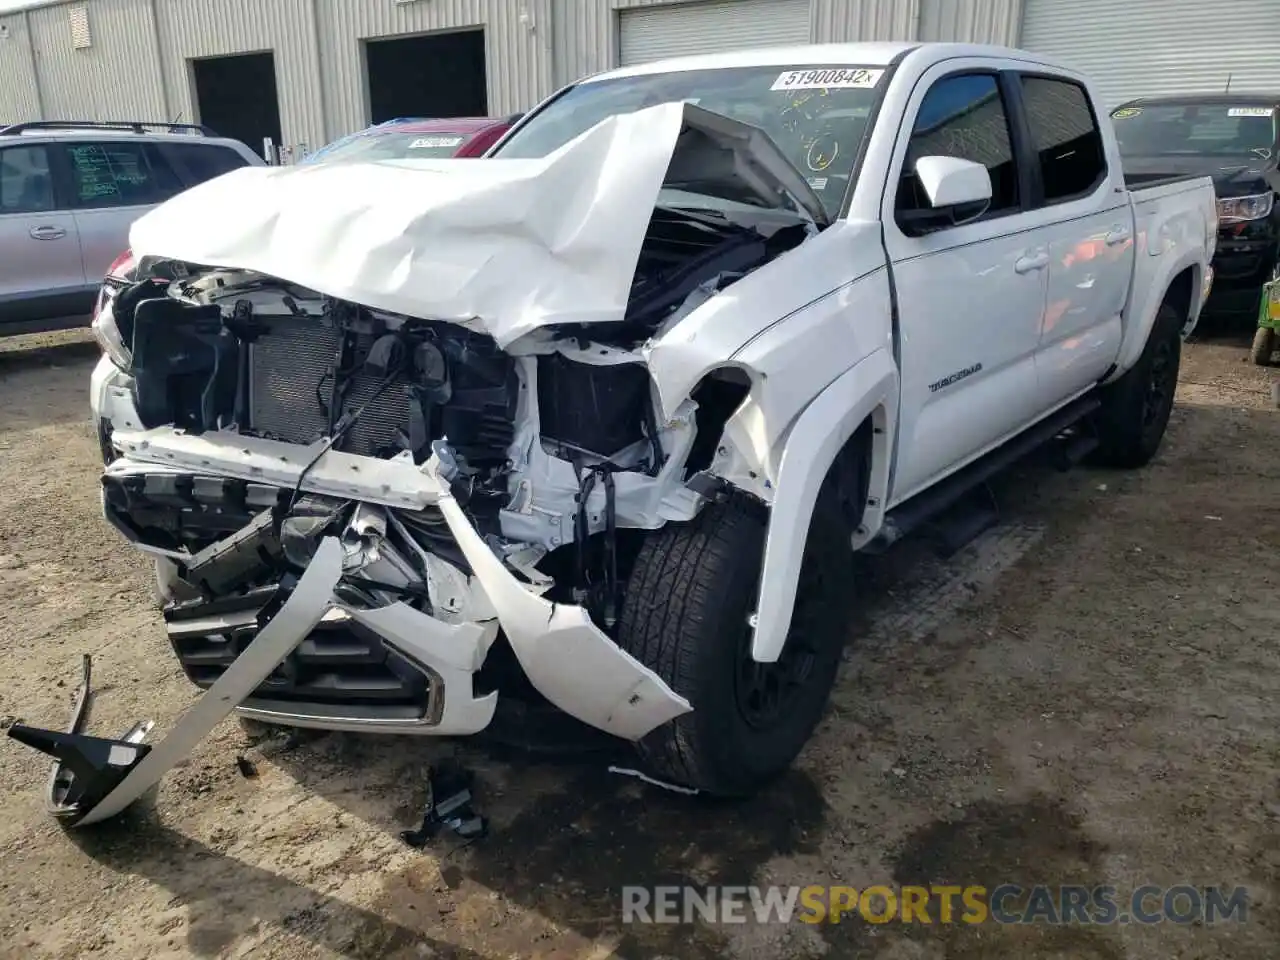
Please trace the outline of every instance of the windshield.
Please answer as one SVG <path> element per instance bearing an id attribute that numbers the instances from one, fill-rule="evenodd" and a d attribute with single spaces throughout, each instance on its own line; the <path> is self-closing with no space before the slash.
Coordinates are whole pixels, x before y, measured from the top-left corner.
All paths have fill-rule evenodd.
<path id="1" fill-rule="evenodd" d="M 308 159 L 328 162 L 336 160 L 382 160 L 415 158 L 451 158 L 467 140 L 471 134 L 441 132 L 425 133 L 382 132 L 358 134 L 335 142 L 311 155 Z"/>
<path id="2" fill-rule="evenodd" d="M 497 154 L 505 158 L 533 158 L 547 155 L 610 116 L 635 111 L 668 102 L 685 101 L 763 130 L 806 178 L 831 218 L 837 216 L 868 126 L 868 120 L 884 70 L 846 66 L 802 65 L 685 71 L 589 81 L 569 89 L 512 134 Z"/>
<path id="3" fill-rule="evenodd" d="M 1276 142 L 1275 111 L 1273 107 L 1224 103 L 1203 103 L 1163 104 L 1123 107 L 1112 114 L 1122 156 L 1150 156 L 1166 154 L 1248 156 L 1270 159 Z"/>

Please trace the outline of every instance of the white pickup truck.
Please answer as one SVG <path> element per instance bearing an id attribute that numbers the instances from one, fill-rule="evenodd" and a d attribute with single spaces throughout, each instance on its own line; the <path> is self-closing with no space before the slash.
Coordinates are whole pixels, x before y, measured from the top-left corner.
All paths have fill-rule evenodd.
<path id="1" fill-rule="evenodd" d="M 1213 184 L 1205 177 L 1127 190 L 1112 129 L 1087 78 L 1044 58 L 1012 49 L 940 44 L 857 44 L 746 51 L 621 69 L 574 84 L 531 111 L 484 160 L 390 161 L 236 171 L 176 197 L 135 224 L 129 263 L 105 286 L 94 327 L 105 351 L 92 383 L 104 454 L 105 516 L 156 563 L 169 639 L 189 678 L 210 692 L 150 751 L 137 730 L 115 742 L 13 726 L 10 734 L 63 759 L 52 800 L 61 817 L 88 824 L 122 810 L 230 710 L 264 723 L 386 733 L 461 735 L 485 729 L 502 699 L 533 696 L 635 745 L 653 776 L 715 794 L 746 794 L 791 764 L 822 714 L 847 638 L 852 554 L 890 542 L 1035 445 L 1060 439 L 1070 458 L 1136 468 L 1156 454 L 1172 407 L 1182 342 L 1208 293 L 1217 225 Z"/>

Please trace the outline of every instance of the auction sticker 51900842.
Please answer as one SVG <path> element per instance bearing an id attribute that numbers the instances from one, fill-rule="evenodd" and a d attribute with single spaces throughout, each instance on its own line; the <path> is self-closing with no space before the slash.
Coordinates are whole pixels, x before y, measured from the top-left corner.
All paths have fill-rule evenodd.
<path id="1" fill-rule="evenodd" d="M 809 89 L 866 88 L 874 88 L 884 73 L 883 69 L 874 69 L 841 67 L 825 68 L 786 71 L 780 74 L 771 87 L 771 91 Z"/>

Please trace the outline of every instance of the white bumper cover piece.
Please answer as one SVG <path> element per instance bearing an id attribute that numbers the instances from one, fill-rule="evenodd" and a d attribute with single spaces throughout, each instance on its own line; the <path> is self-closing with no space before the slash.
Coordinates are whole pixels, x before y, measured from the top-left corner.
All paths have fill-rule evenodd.
<path id="1" fill-rule="evenodd" d="M 172 766 L 184 759 L 237 704 L 251 693 L 318 623 L 328 608 L 334 587 L 341 572 L 341 550 L 336 540 L 330 538 L 321 543 L 310 566 L 280 610 L 224 673 L 182 717 L 169 735 L 144 757 L 121 782 L 77 821 L 84 826 L 106 819 L 120 812 L 150 789 Z"/>
<path id="2" fill-rule="evenodd" d="M 500 625 L 530 682 L 554 705 L 589 725 L 623 738 L 638 739 L 665 722 L 692 709 L 689 703 L 592 623 L 583 608 L 550 602 L 529 588 L 506 567 L 475 530 L 445 484 L 427 465 L 420 469 L 407 461 L 382 461 L 330 451 L 318 460 L 302 482 L 303 491 L 408 509 L 438 508 L 474 573 L 474 581 L 496 616 L 496 622 L 449 624 L 400 603 L 369 611 L 354 610 L 331 597 L 331 602 L 407 656 L 436 673 L 443 691 L 443 708 L 435 725 L 412 732 L 448 734 L 474 733 L 489 724 L 497 696 L 472 697 L 471 675 L 480 668 Z M 195 437 L 169 427 L 145 431 L 116 433 L 113 441 L 125 458 L 110 465 L 107 472 L 134 469 L 140 463 L 292 487 L 316 453 L 308 447 L 214 432 Z M 406 724 L 391 722 L 345 725 L 352 728 L 398 730 Z M 296 722 L 287 716 L 244 712 L 281 722 Z"/>

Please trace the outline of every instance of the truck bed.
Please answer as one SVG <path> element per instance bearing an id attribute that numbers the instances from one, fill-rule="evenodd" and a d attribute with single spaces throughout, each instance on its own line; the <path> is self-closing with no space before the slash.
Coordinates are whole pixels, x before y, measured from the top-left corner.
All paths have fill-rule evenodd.
<path id="1" fill-rule="evenodd" d="M 1134 220 L 1135 257 L 1133 277 L 1126 314 L 1131 332 L 1118 363 L 1123 370 L 1133 362 L 1145 341 L 1156 310 L 1171 281 L 1185 266 L 1200 260 L 1199 251 L 1203 248 L 1206 260 L 1212 259 L 1217 237 L 1217 204 L 1212 178 L 1202 176 L 1163 179 L 1129 191 Z M 1183 334 L 1189 334 L 1198 316 L 1200 290 L 1198 285 L 1193 291 L 1193 301 L 1197 305 Z M 1197 273 L 1196 280 L 1203 283 L 1204 277 Z"/>
<path id="2" fill-rule="evenodd" d="M 1157 174 L 1133 174 L 1125 172 L 1123 177 L 1126 188 L 1132 192 L 1154 187 L 1182 183 L 1200 178 L 1196 176 L 1186 175 L 1177 175 L 1169 176 Z"/>

